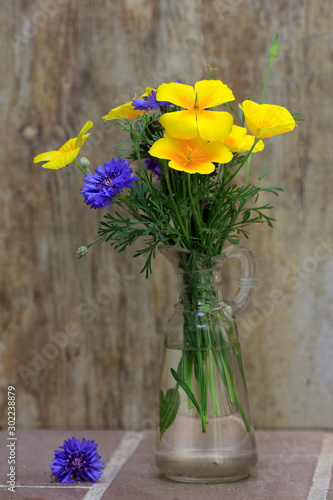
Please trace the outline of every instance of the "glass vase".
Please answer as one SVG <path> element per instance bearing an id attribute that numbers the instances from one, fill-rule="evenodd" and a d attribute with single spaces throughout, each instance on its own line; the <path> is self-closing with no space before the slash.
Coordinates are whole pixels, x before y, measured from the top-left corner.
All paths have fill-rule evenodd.
<path id="1" fill-rule="evenodd" d="M 159 418 L 156 441 L 155 456 L 156 465 L 167 478 L 177 481 L 210 483 L 235 481 L 247 477 L 257 462 L 256 444 L 235 317 L 245 308 L 251 299 L 257 282 L 255 261 L 251 252 L 245 246 L 235 245 L 227 248 L 218 259 L 170 246 L 162 246 L 158 249 L 172 264 L 176 273 L 179 296 L 172 315 L 167 324 L 163 350 L 159 404 Z M 240 259 L 242 266 L 242 275 L 236 295 L 230 300 L 224 300 L 222 293 L 221 272 L 224 262 L 230 258 Z"/>

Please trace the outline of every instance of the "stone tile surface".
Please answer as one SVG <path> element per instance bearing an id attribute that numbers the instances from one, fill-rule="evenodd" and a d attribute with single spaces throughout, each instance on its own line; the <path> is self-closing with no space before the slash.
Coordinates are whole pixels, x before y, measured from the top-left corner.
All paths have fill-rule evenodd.
<path id="1" fill-rule="evenodd" d="M 33 485 L 52 485 L 57 484 L 52 477 L 50 468 L 54 455 L 54 450 L 60 447 L 64 441 L 74 436 L 78 439 L 83 438 L 93 440 L 98 443 L 98 451 L 104 463 L 108 462 L 112 454 L 117 448 L 125 431 L 103 431 L 43 430 L 26 430 L 17 432 L 17 443 L 16 450 L 17 458 L 16 479 L 17 483 L 28 486 Z M 4 432 L 0 434 L 1 438 L 0 443 L 1 448 L 0 473 L 0 484 L 3 484 L 3 479 L 8 472 L 6 448 L 8 441 L 7 436 Z"/>
<path id="2" fill-rule="evenodd" d="M 331 435 L 322 431 L 256 430 L 259 458 L 259 462 L 248 479 L 234 483 L 209 485 L 177 483 L 164 478 L 155 466 L 154 453 L 155 433 L 150 431 L 140 435 L 142 439 L 136 451 L 120 466 L 117 474 L 113 478 L 112 466 L 96 486 L 89 483 L 62 485 L 52 479 L 49 466 L 53 458 L 53 453 L 65 440 L 74 436 L 78 438 L 94 439 L 98 444 L 98 450 L 106 465 L 112 457 L 114 465 L 119 463 L 118 453 L 123 439 L 128 434 L 124 431 L 108 430 L 88 431 L 56 430 L 22 430 L 17 432 L 16 459 L 16 486 L 15 493 L 9 492 L 6 485 L 8 469 L 8 443 L 6 431 L 0 432 L 0 500 L 30 500 L 34 499 L 47 500 L 100 500 L 216 500 L 220 499 L 237 500 L 307 500 L 316 471 L 319 487 L 318 463 L 326 465 L 326 474 L 328 478 L 328 487 L 320 500 L 333 500 L 333 477 L 329 480 L 328 468 L 333 464 L 329 447 L 323 445 L 325 438 L 333 441 Z M 323 461 L 323 449 L 327 451 Z"/>
<path id="3" fill-rule="evenodd" d="M 10 492 L 3 488 L 0 488 L 0 499 L 3 500 L 83 500 L 89 490 L 89 487 L 85 488 L 74 488 L 69 486 L 64 488 L 63 485 L 54 489 L 48 488 L 16 488 L 14 493 Z"/>
<path id="4" fill-rule="evenodd" d="M 141 499 L 150 500 L 215 500 L 221 498 L 240 500 L 254 499 L 259 500 L 306 500 L 311 484 L 323 436 L 320 432 L 316 433 L 284 431 L 257 431 L 257 440 L 259 456 L 259 461 L 249 478 L 240 482 L 208 485 L 200 484 L 193 485 L 173 482 L 163 477 L 156 468 L 151 450 L 153 449 L 155 436 L 150 435 L 142 442 L 137 451 L 127 462 L 102 497 L 103 500 L 116 500 L 120 499 L 133 500 Z"/>
<path id="5" fill-rule="evenodd" d="M 331 477 L 330 486 L 328 491 L 327 500 L 333 500 L 333 467 L 332 465 Z"/>

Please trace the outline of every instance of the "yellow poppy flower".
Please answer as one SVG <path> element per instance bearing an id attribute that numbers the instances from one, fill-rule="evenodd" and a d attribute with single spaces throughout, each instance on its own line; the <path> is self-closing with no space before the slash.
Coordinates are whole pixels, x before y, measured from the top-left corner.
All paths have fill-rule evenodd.
<path id="1" fill-rule="evenodd" d="M 288 132 L 293 130 L 295 126 L 295 121 L 290 112 L 285 108 L 277 105 L 265 104 L 258 104 L 249 100 L 245 100 L 240 107 L 244 113 L 246 123 L 249 130 L 254 136 L 261 139 L 265 139 L 277 135 Z"/>
<path id="2" fill-rule="evenodd" d="M 158 88 L 156 96 L 158 101 L 167 101 L 186 109 L 184 110 L 166 113 L 159 119 L 168 135 L 176 138 L 187 139 L 193 139 L 199 134 L 205 141 L 220 141 L 226 138 L 230 133 L 233 123 L 233 119 L 230 113 L 219 111 L 211 111 L 207 109 L 234 100 L 233 92 L 224 84 L 218 80 L 203 80 L 197 82 L 194 87 L 187 85 L 173 82 L 168 84 L 163 84 Z"/>
<path id="3" fill-rule="evenodd" d="M 135 110 L 133 106 L 132 105 L 132 100 L 131 100 L 122 105 L 119 106 L 110 110 L 110 112 L 106 115 L 102 117 L 105 120 L 110 120 L 126 118 L 129 119 L 134 119 L 139 118 L 137 117 L 144 113 L 143 112 L 142 110 Z"/>
<path id="4" fill-rule="evenodd" d="M 136 110 L 132 104 L 133 100 L 136 99 L 136 94 L 133 99 L 115 108 L 111 109 L 109 113 L 101 118 L 105 120 L 110 120 L 126 118 L 127 119 L 135 119 L 142 115 L 146 111 L 142 110 Z M 145 93 L 140 96 L 142 98 L 150 95 L 154 88 L 147 87 Z"/>
<path id="5" fill-rule="evenodd" d="M 212 173 L 215 169 L 213 162 L 220 163 L 228 163 L 232 158 L 232 154 L 222 142 L 208 142 L 197 135 L 196 138 L 187 140 L 174 138 L 166 134 L 164 138 L 160 139 L 153 144 L 149 151 L 150 154 L 155 157 L 169 160 L 169 167 L 177 170 L 187 172 L 193 174 L 195 173 L 206 174 Z"/>
<path id="6" fill-rule="evenodd" d="M 236 125 L 233 125 L 230 135 L 222 141 L 228 148 L 232 152 L 242 152 L 249 151 L 252 147 L 255 140 L 255 137 L 247 134 L 247 129 Z M 264 144 L 260 139 L 255 146 L 252 152 L 262 151 L 264 147 Z"/>
<path id="7" fill-rule="evenodd" d="M 40 154 L 34 158 L 34 164 L 42 161 L 48 161 L 41 167 L 52 169 L 59 169 L 64 167 L 72 162 L 76 158 L 89 135 L 85 133 L 94 126 L 93 125 L 92 121 L 88 121 L 81 130 L 79 134 L 76 138 L 72 138 L 67 141 L 59 150 L 55 151 L 51 151 L 44 153 Z"/>

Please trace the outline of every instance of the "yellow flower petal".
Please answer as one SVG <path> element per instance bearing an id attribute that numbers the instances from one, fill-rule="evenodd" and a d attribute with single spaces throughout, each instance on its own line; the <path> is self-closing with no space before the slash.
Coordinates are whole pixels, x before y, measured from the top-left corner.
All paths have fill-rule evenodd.
<path id="1" fill-rule="evenodd" d="M 165 133 L 165 137 L 158 140 L 152 145 L 149 151 L 150 155 L 163 159 L 169 159 L 178 158 L 180 152 L 183 148 L 184 140 L 178 139 L 173 138 L 166 134 Z"/>
<path id="2" fill-rule="evenodd" d="M 230 89 L 219 80 L 203 80 L 196 83 L 194 88 L 188 85 L 173 82 L 169 84 L 162 84 L 157 91 L 157 100 L 167 101 L 179 106 L 186 108 L 187 112 L 181 111 L 169 112 L 163 115 L 160 119 L 161 124 L 165 127 L 167 133 L 176 138 L 189 139 L 194 138 L 198 134 L 207 141 L 220 141 L 228 136 L 230 133 L 233 121 L 231 114 L 226 112 L 212 111 L 206 109 L 235 99 Z"/>
<path id="3" fill-rule="evenodd" d="M 280 106 L 268 104 L 258 104 L 252 101 L 248 100 L 243 102 L 240 106 L 244 113 L 246 123 L 249 130 L 255 137 L 263 139 L 291 131 L 296 127 L 295 121 L 290 112 L 285 108 Z"/>
<path id="4" fill-rule="evenodd" d="M 165 137 L 156 141 L 148 152 L 153 156 L 164 159 L 169 159 L 169 167 L 181 171 L 192 173 L 198 173 L 205 174 L 213 172 L 216 169 L 214 163 L 226 163 L 232 159 L 232 154 L 222 142 L 208 142 L 204 140 L 198 135 L 196 138 L 188 140 L 174 138 L 166 134 Z"/>
<path id="5" fill-rule="evenodd" d="M 157 101 L 167 101 L 184 108 L 189 109 L 194 108 L 195 100 L 195 93 L 193 87 L 188 85 L 183 84 L 174 82 L 167 84 L 162 84 L 158 87 L 156 97 Z"/>
<path id="6" fill-rule="evenodd" d="M 52 169 L 59 169 L 64 167 L 70 163 L 76 158 L 89 135 L 89 134 L 84 133 L 94 126 L 92 121 L 88 121 L 81 130 L 77 137 L 69 139 L 66 143 L 62 145 L 58 151 L 52 151 L 40 154 L 35 157 L 33 161 L 36 163 L 43 161 L 48 162 L 41 167 Z"/>
<path id="7" fill-rule="evenodd" d="M 227 112 L 211 111 L 201 110 L 197 110 L 197 121 L 198 131 L 201 137 L 207 141 L 220 141 L 226 138 L 230 134 L 232 127 L 233 123 L 233 119 L 231 114 Z"/>
<path id="8" fill-rule="evenodd" d="M 76 145 L 77 138 L 71 138 L 63 145 L 61 147 L 58 151 L 58 155 L 72 151 L 76 149 L 78 149 Z"/>
<path id="9" fill-rule="evenodd" d="M 141 110 L 135 110 L 133 106 L 132 105 L 132 101 L 133 100 L 129 101 L 124 104 L 112 109 L 108 114 L 102 117 L 105 120 L 110 120 L 126 118 L 127 119 L 135 119 L 137 118 L 145 112 Z"/>
<path id="10" fill-rule="evenodd" d="M 197 135 L 197 129 L 196 114 L 195 110 L 183 110 L 174 112 L 166 113 L 160 117 L 160 122 L 170 136 L 177 138 L 188 139 L 195 138 Z"/>
<path id="11" fill-rule="evenodd" d="M 214 164 L 209 162 L 198 165 L 189 164 L 181 166 L 177 163 L 176 162 L 171 160 L 169 163 L 169 167 L 179 171 L 183 171 L 192 174 L 194 173 L 207 174 L 214 172 L 215 168 Z"/>
<path id="12" fill-rule="evenodd" d="M 201 109 L 205 109 L 217 106 L 235 99 L 232 92 L 227 85 L 223 84 L 221 80 L 204 80 L 198 81 L 195 85 L 195 92 L 197 95 L 197 107 Z"/>
<path id="13" fill-rule="evenodd" d="M 132 104 L 133 99 L 136 99 L 136 95 L 132 100 L 125 103 L 115 108 L 111 109 L 109 113 L 101 118 L 105 120 L 110 120 L 126 118 L 127 119 L 135 119 L 142 115 L 146 111 L 142 110 L 135 110 Z M 146 92 L 139 96 L 142 98 L 150 95 L 152 91 L 156 91 L 157 90 L 149 87 L 146 87 Z"/>
<path id="14" fill-rule="evenodd" d="M 42 153 L 36 156 L 33 161 L 34 163 L 38 163 L 42 161 L 47 161 L 51 160 L 59 154 L 59 151 L 50 151 L 48 152 Z"/>
<path id="15" fill-rule="evenodd" d="M 73 150 L 60 153 L 52 160 L 42 166 L 43 168 L 54 169 L 59 169 L 64 167 L 71 163 L 77 156 L 80 152 L 80 148 L 78 148 Z"/>
<path id="16" fill-rule="evenodd" d="M 89 135 L 85 133 L 93 127 L 93 122 L 89 121 L 88 121 L 81 130 L 76 140 L 75 145 L 76 149 L 77 147 L 81 148 L 83 144 Z"/>
<path id="17" fill-rule="evenodd" d="M 202 155 L 205 157 L 206 161 L 210 161 L 212 162 L 225 164 L 232 160 L 233 156 L 227 147 L 220 142 L 209 142 L 202 148 Z"/>
<path id="18" fill-rule="evenodd" d="M 230 135 L 225 139 L 221 141 L 228 147 L 231 152 L 242 152 L 249 151 L 253 145 L 255 138 L 254 136 L 247 135 L 247 129 L 236 125 L 233 125 Z M 264 147 L 264 144 L 260 139 L 255 146 L 252 152 L 262 151 Z"/>

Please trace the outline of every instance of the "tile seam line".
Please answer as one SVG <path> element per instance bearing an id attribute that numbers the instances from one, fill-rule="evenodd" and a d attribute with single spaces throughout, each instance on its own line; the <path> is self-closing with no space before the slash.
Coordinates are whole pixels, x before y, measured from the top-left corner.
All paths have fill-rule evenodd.
<path id="1" fill-rule="evenodd" d="M 123 437 L 118 447 L 110 458 L 104 469 L 102 478 L 103 480 L 91 486 L 87 493 L 82 500 L 100 500 L 107 489 L 130 457 L 134 454 L 145 435 L 145 432 L 141 432 L 127 431 Z"/>
<path id="2" fill-rule="evenodd" d="M 326 500 L 328 495 L 332 472 L 333 462 L 333 433 L 329 434 L 325 434 L 323 438 L 321 450 L 320 454 L 318 458 L 315 470 L 312 481 L 312 484 L 308 495 L 307 500 Z"/>
<path id="3" fill-rule="evenodd" d="M 66 485 L 66 483 L 62 484 L 59 483 L 59 485 L 31 485 L 15 484 L 15 489 L 22 489 L 26 488 L 35 489 L 35 488 L 40 489 L 60 489 L 58 490 L 65 489 L 73 489 L 77 490 L 79 489 L 83 490 L 87 490 L 91 489 L 91 486 L 86 486 Z M 8 484 L 6 485 L 0 484 L 0 488 L 3 488 L 8 489 L 9 485 Z"/>

